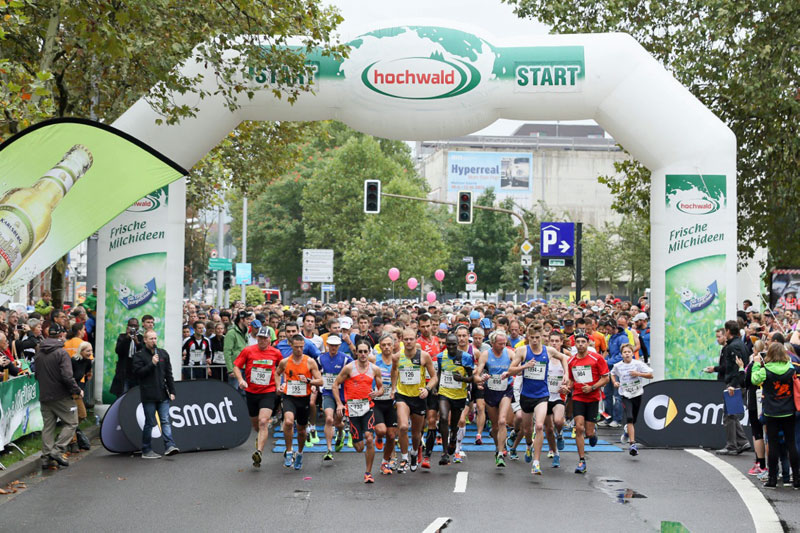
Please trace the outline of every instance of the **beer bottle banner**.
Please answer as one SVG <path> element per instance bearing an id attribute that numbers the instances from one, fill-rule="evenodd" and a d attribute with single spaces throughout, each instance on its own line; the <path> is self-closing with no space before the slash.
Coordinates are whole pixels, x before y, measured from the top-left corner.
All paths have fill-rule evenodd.
<path id="1" fill-rule="evenodd" d="M 138 200 L 187 174 L 183 168 L 140 141 L 108 125 L 81 119 L 65 118 L 42 122 L 23 131 L 0 145 L 0 303 L 7 300 L 34 277 Z"/>

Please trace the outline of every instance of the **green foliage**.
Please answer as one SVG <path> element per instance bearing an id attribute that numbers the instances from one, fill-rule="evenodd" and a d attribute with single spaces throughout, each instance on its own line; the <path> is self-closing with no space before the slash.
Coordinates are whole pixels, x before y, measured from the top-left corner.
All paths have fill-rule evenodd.
<path id="1" fill-rule="evenodd" d="M 260 288 L 256 285 L 250 285 L 245 287 L 245 298 L 247 306 L 254 306 L 258 305 L 263 304 L 265 300 L 264 295 Z"/>
<path id="2" fill-rule="evenodd" d="M 800 188 L 796 187 L 800 158 L 800 89 L 797 82 L 800 71 L 800 11 L 796 2 L 718 0 L 643 2 L 632 0 L 503 0 L 514 6 L 520 17 L 532 17 L 552 26 L 555 33 L 622 31 L 629 33 L 663 64 L 687 88 L 730 127 L 737 137 L 738 252 L 740 260 L 751 257 L 757 247 L 768 246 L 772 265 L 796 265 L 800 260 L 800 240 L 787 238 L 786 229 L 797 226 Z M 635 164 L 623 165 L 624 175 L 619 179 L 605 178 L 617 198 L 615 208 L 621 213 L 649 211 L 648 174 Z"/>

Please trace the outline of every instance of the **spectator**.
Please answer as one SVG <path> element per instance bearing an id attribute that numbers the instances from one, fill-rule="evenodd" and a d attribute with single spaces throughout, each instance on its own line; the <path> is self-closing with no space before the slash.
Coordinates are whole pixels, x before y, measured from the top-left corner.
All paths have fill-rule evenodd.
<path id="1" fill-rule="evenodd" d="M 36 352 L 37 367 L 35 375 L 39 385 L 40 402 L 43 421 L 42 440 L 42 468 L 48 468 L 55 463 L 63 467 L 70 466 L 65 452 L 72 439 L 78 424 L 77 410 L 73 395 L 83 396 L 83 392 L 77 384 L 73 376 L 71 360 L 63 346 L 66 333 L 61 325 L 54 323 L 49 326 L 48 337 L 38 345 Z M 55 441 L 56 419 L 61 419 L 63 425 L 57 441 Z"/>
<path id="2" fill-rule="evenodd" d="M 224 381 L 226 373 L 224 351 L 225 327 L 222 322 L 214 322 L 213 334 L 209 339 L 211 345 L 212 361 L 211 377 L 215 380 Z"/>
<path id="3" fill-rule="evenodd" d="M 44 338 L 42 334 L 43 325 L 40 319 L 32 318 L 28 320 L 26 327 L 24 327 L 25 334 L 22 339 L 17 345 L 16 351 L 18 355 L 22 355 L 26 360 L 30 366 L 32 371 L 36 371 L 34 362 L 37 346 Z"/>
<path id="4" fill-rule="evenodd" d="M 14 377 L 18 375 L 20 371 L 17 365 L 11 352 L 7 338 L 4 333 L 0 333 L 0 371 L 2 371 L 3 377 L 3 381 L 7 380 L 9 376 Z"/>
<path id="5" fill-rule="evenodd" d="M 52 295 L 50 291 L 46 290 L 42 292 L 42 297 L 36 303 L 34 307 L 35 312 L 39 313 L 43 317 L 48 317 L 54 308 L 51 304 L 52 300 Z"/>
<path id="6" fill-rule="evenodd" d="M 91 294 L 87 295 L 84 300 L 83 304 L 82 304 L 84 308 L 93 313 L 95 313 L 97 308 L 97 285 L 93 285 L 91 289 Z"/>
<path id="7" fill-rule="evenodd" d="M 231 386 L 238 389 L 238 381 L 233 372 L 233 362 L 238 356 L 244 348 L 248 346 L 248 329 L 250 324 L 253 319 L 253 314 L 246 311 L 240 311 L 236 316 L 235 324 L 229 328 L 225 336 L 224 347 L 224 355 L 226 367 L 228 374 L 228 381 Z"/>
<path id="8" fill-rule="evenodd" d="M 71 353 L 73 376 L 85 396 L 86 383 L 92 378 L 93 356 L 93 349 L 90 343 L 82 340 L 73 354 Z M 70 447 L 70 452 L 78 452 L 79 449 L 86 450 L 90 450 L 90 442 L 87 436 L 78 427 Z M 87 410 L 82 395 L 73 394 L 73 399 L 76 404 L 79 424 L 82 420 L 87 419 Z"/>
<path id="9" fill-rule="evenodd" d="M 175 387 L 168 353 L 164 350 L 157 347 L 157 334 L 155 330 L 146 331 L 144 339 L 144 347 L 133 355 L 133 370 L 139 382 L 141 394 L 141 401 L 145 418 L 142 437 L 142 458 L 147 459 L 156 459 L 162 457 L 152 450 L 152 431 L 157 425 L 155 415 L 158 411 L 160 428 L 164 441 L 165 455 L 171 456 L 180 452 L 173 439 L 169 412 L 170 400 L 175 400 Z"/>
<path id="10" fill-rule="evenodd" d="M 137 380 L 133 370 L 133 355 L 142 349 L 143 342 L 143 338 L 139 331 L 139 323 L 137 318 L 130 318 L 128 321 L 126 331 L 118 336 L 116 343 L 115 352 L 117 356 L 117 361 L 114 376 L 110 388 L 110 392 L 118 397 L 122 396 L 131 388 L 137 385 Z"/>

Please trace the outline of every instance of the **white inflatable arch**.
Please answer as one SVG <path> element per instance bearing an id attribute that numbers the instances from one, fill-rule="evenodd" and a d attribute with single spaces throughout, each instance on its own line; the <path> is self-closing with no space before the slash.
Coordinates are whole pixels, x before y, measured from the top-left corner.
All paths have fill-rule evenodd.
<path id="1" fill-rule="evenodd" d="M 270 90 L 273 74 L 267 71 L 243 73 L 243 81 L 257 90 L 253 100 L 243 99 L 240 109 L 231 112 L 220 99 L 199 99 L 195 94 L 175 95 L 176 102 L 199 106 L 198 116 L 172 126 L 156 125 L 157 114 L 141 99 L 113 125 L 147 143 L 186 168 L 190 168 L 243 120 L 339 120 L 358 130 L 381 137 L 404 140 L 445 139 L 474 132 L 499 119 L 540 120 L 594 119 L 652 173 L 651 202 L 651 350 L 657 378 L 695 377 L 700 365 L 714 356 L 714 329 L 734 314 L 736 297 L 736 140 L 732 132 L 679 83 L 633 39 L 625 34 L 598 34 L 533 36 L 506 42 L 464 30 L 424 25 L 400 25 L 366 33 L 350 41 L 351 56 L 341 63 L 314 53 L 307 57 L 314 68 L 313 93 L 303 93 L 293 105 L 275 98 Z M 203 73 L 210 88 L 214 81 L 213 73 L 205 73 L 202 64 L 190 63 L 181 67 L 189 75 Z"/>

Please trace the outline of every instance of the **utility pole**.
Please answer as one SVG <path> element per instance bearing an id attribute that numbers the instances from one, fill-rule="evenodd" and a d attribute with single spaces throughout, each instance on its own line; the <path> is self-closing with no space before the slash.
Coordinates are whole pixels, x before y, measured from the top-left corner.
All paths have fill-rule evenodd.
<path id="1" fill-rule="evenodd" d="M 217 253 L 217 257 L 225 257 L 224 250 L 224 207 L 220 205 L 218 212 Z M 223 280 L 224 272 L 220 269 L 216 274 L 217 297 L 216 301 L 218 309 L 221 309 L 224 304 L 224 297 Z"/>
<path id="2" fill-rule="evenodd" d="M 576 290 L 576 296 L 575 303 L 578 304 L 581 299 L 582 283 L 581 285 L 582 271 L 582 223 L 578 222 L 576 225 L 576 236 L 575 259 Z"/>
<path id="3" fill-rule="evenodd" d="M 243 217 L 242 240 L 242 263 L 247 263 L 247 225 L 248 203 L 246 194 L 243 198 Z M 241 301 L 246 304 L 246 287 L 243 283 L 241 286 Z"/>

